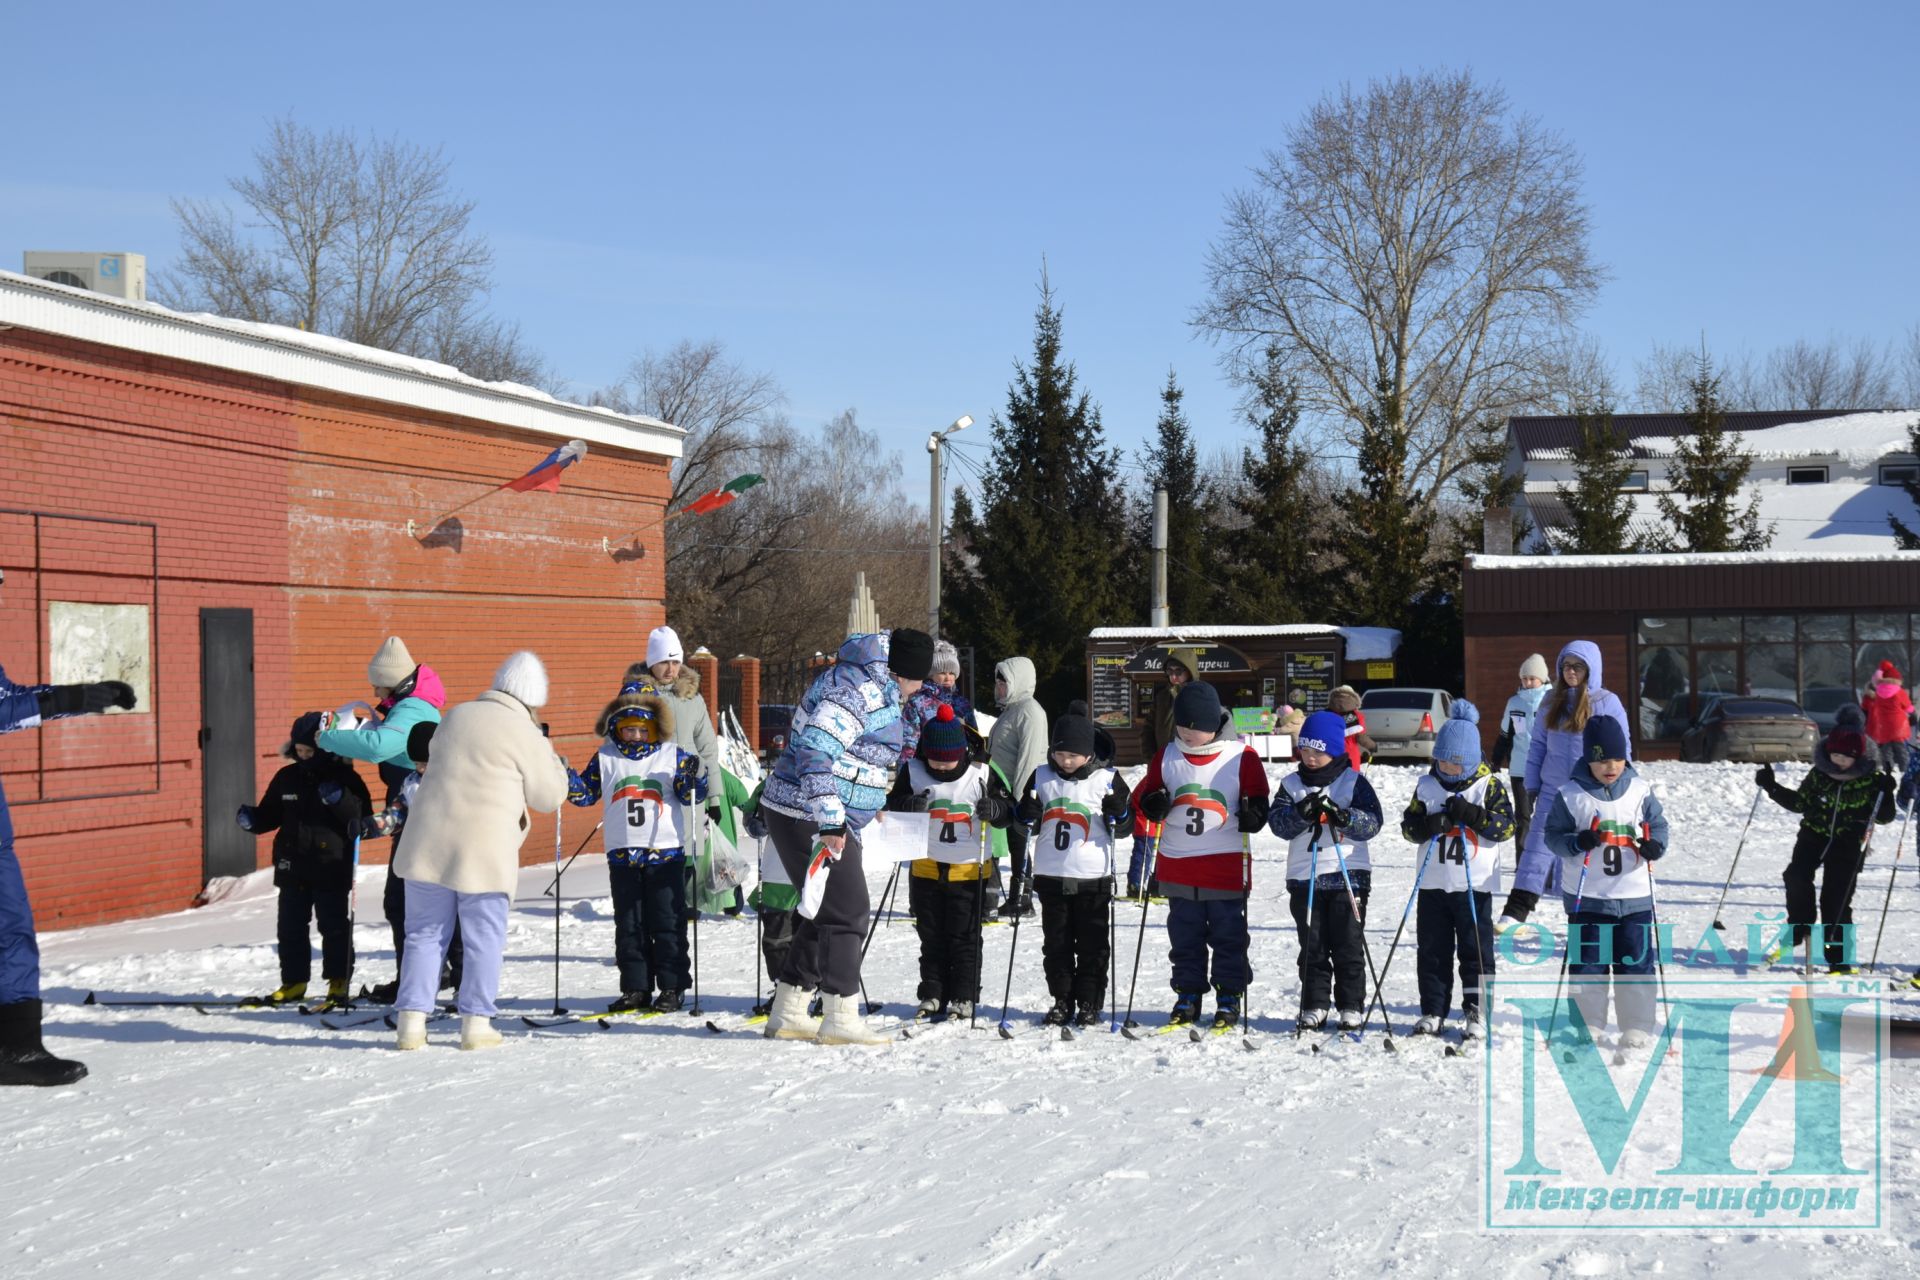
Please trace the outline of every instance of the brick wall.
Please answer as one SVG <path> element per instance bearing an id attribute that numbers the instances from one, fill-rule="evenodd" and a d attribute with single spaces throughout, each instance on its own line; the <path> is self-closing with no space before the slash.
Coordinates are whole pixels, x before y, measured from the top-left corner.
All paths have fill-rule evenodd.
<path id="1" fill-rule="evenodd" d="M 528 468 L 557 443 L 547 436 L 369 402 L 18 330 L 0 332 L 0 455 L 8 458 L 11 506 L 154 521 L 160 541 L 158 713 L 78 721 L 0 738 L 0 774 L 16 804 L 17 845 L 43 930 L 185 908 L 203 882 L 198 610 L 207 606 L 254 610 L 257 783 L 270 779 L 291 720 L 301 711 L 370 697 L 365 664 L 387 634 L 402 635 L 416 659 L 438 669 L 453 703 L 479 694 L 506 653 L 530 647 L 548 664 L 553 694 L 545 713 L 559 751 L 579 764 L 593 748 L 593 719 L 654 627 L 666 621 L 660 516 L 669 487 L 667 460 L 598 446 L 564 474 L 560 494 L 492 493 L 436 532 L 435 517 Z M 74 524 L 41 548 L 49 599 L 144 600 L 148 582 L 124 571 L 135 555 L 130 534 Z M 16 681 L 41 679 L 47 648 L 35 635 L 30 521 L 0 516 L 0 661 Z M 42 746 L 49 753 L 51 795 L 109 763 L 145 759 L 148 779 L 157 724 L 163 784 L 157 796 L 31 804 Z M 548 819 L 535 821 L 524 858 L 552 857 Z M 590 810 L 568 811 L 571 842 L 593 826 Z M 364 861 L 385 861 L 384 840 L 365 847 Z"/>
<path id="2" fill-rule="evenodd" d="M 1619 696 L 1631 719 L 1636 678 L 1630 667 L 1628 619 L 1618 614 L 1555 614 L 1511 614 L 1470 616 L 1465 643 L 1466 695 L 1481 712 L 1482 749 L 1490 749 L 1500 730 L 1500 713 L 1509 697 L 1518 689 L 1518 667 L 1531 653 L 1542 653 L 1552 671 L 1561 647 L 1574 639 L 1587 639 L 1599 646 L 1603 666 L 1602 686 Z M 1672 754 L 1671 744 L 1649 744 L 1646 753 L 1650 759 Z M 1636 755 L 1642 749 L 1636 740 Z"/>

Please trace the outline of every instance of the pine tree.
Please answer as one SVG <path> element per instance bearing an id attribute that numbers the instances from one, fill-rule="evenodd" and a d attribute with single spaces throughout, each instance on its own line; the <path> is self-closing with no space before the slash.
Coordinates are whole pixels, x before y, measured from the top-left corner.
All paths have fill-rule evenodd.
<path id="1" fill-rule="evenodd" d="M 1232 520 L 1220 536 L 1222 554 L 1221 589 L 1215 612 L 1220 621 L 1236 624 L 1281 625 L 1307 620 L 1309 602 L 1316 600 L 1323 571 L 1321 541 L 1327 531 L 1315 531 L 1310 515 L 1318 496 L 1311 488 L 1311 455 L 1294 440 L 1300 417 L 1297 384 L 1287 376 L 1278 350 L 1270 344 L 1265 362 L 1253 373 L 1245 413 L 1256 434 L 1256 446 L 1241 450 L 1240 483 L 1225 499 Z"/>
<path id="2" fill-rule="evenodd" d="M 1889 515 L 1888 520 L 1895 537 L 1897 548 L 1901 550 L 1920 550 L 1920 534 L 1896 517 Z M 1909 453 L 1920 459 L 1920 418 L 1908 427 L 1909 441 Z M 1901 487 L 1916 506 L 1920 508 L 1920 480 L 1902 481 Z"/>
<path id="3" fill-rule="evenodd" d="M 1017 366 L 1005 412 L 991 422 L 992 454 L 981 483 L 981 510 L 956 500 L 952 527 L 965 555 L 951 555 L 943 582 L 949 637 L 995 660 L 1021 653 L 1034 661 L 1042 704 L 1055 709 L 1085 692 L 1085 640 L 1091 628 L 1125 620 L 1130 597 L 1128 523 L 1123 491 L 1117 480 L 1118 450 L 1107 446 L 1098 408 L 1077 387 L 1076 371 L 1061 355 L 1062 317 L 1043 272 L 1031 362 Z"/>
<path id="4" fill-rule="evenodd" d="M 1641 539 L 1630 530 L 1635 513 L 1634 499 L 1623 489 L 1636 463 L 1621 433 L 1614 426 L 1610 405 L 1604 404 L 1583 409 L 1575 415 L 1579 438 L 1572 452 L 1574 476 L 1572 485 L 1556 485 L 1556 493 L 1569 518 L 1565 526 L 1545 530 L 1552 549 L 1563 554 L 1610 555 L 1639 552 Z"/>
<path id="5" fill-rule="evenodd" d="M 1429 509 L 1406 471 L 1411 437 L 1398 395 L 1383 379 L 1378 387 L 1359 442 L 1358 484 L 1344 491 L 1339 503 L 1345 517 L 1345 532 L 1338 547 L 1346 562 L 1333 610 L 1339 620 L 1361 625 L 1401 627 L 1428 581 Z"/>
<path id="6" fill-rule="evenodd" d="M 1720 381 L 1703 353 L 1695 376 L 1689 383 L 1691 406 L 1687 415 L 1689 435 L 1676 442 L 1675 458 L 1668 471 L 1669 491 L 1658 498 L 1660 512 L 1670 527 L 1649 540 L 1660 551 L 1731 552 L 1764 550 L 1773 539 L 1774 525 L 1761 526 L 1757 493 L 1742 511 L 1736 506 L 1753 460 L 1738 441 L 1728 434 L 1720 394 Z"/>
<path id="7" fill-rule="evenodd" d="M 1171 368 L 1161 395 L 1162 407 L 1152 443 L 1138 455 L 1140 466 L 1146 474 L 1139 486 L 1145 501 L 1135 501 L 1135 542 L 1150 552 L 1152 527 L 1152 487 L 1164 487 L 1167 493 L 1168 616 L 1176 625 L 1209 621 L 1214 568 L 1209 562 L 1215 495 L 1201 471 L 1191 428 L 1182 410 L 1183 393 Z M 1143 575 L 1138 608 L 1143 612 L 1151 606 L 1151 574 Z"/>

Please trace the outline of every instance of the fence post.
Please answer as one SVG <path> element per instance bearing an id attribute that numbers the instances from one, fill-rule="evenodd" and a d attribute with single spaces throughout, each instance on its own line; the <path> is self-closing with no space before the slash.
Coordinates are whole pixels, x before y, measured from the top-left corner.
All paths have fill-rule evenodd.
<path id="1" fill-rule="evenodd" d="M 719 660 L 702 645 L 686 661 L 699 674 L 703 692 L 711 695 L 708 701 L 708 710 L 713 729 L 718 733 L 719 727 L 719 718 L 718 714 L 720 697 Z"/>
<path id="2" fill-rule="evenodd" d="M 761 664 L 759 659 L 741 654 L 728 663 L 738 673 L 739 689 L 739 704 L 736 711 L 749 745 L 757 748 L 760 738 Z"/>

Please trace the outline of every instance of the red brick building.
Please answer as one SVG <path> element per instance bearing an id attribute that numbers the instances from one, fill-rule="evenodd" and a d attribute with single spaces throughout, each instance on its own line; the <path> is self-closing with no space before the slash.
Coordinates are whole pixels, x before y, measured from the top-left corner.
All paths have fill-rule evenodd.
<path id="1" fill-rule="evenodd" d="M 670 424 L 562 403 L 529 388 L 479 383 L 451 369 L 305 333 L 173 312 L 0 272 L 0 568 L 0 664 L 19 683 L 64 679 L 104 646 L 120 662 L 147 663 L 150 688 L 136 713 L 62 722 L 0 739 L 0 771 L 13 807 L 18 851 L 42 930 L 185 908 L 210 877 L 263 866 L 270 843 L 239 833 L 231 814 L 270 778 L 294 716 L 369 696 L 365 664 L 385 635 L 401 635 L 416 658 L 440 671 L 452 703 L 481 693 L 505 653 L 531 647 L 548 663 L 554 694 L 546 713 L 561 753 L 579 761 L 591 748 L 594 717 L 665 614 L 662 517 L 682 433 Z M 560 493 L 493 493 L 436 527 L 440 515 L 522 474 L 568 438 L 586 441 L 590 454 L 563 473 Z M 552 857 L 551 828 L 537 823 L 523 856 Z M 594 821 L 584 809 L 567 814 L 569 849 Z M 384 861 L 385 841 L 371 841 L 362 860 Z"/>

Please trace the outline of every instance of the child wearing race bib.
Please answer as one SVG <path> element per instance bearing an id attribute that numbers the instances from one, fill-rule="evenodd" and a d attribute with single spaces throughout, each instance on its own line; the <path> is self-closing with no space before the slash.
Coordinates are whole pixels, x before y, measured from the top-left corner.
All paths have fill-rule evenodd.
<path id="1" fill-rule="evenodd" d="M 909 902 L 920 944 L 919 1016 L 971 1019 L 978 998 L 985 877 L 992 870 L 986 848 L 986 826 L 1005 827 L 1013 817 L 1014 805 L 1001 780 L 985 762 L 972 759 L 965 732 L 951 705 L 942 704 L 922 728 L 915 756 L 903 763 L 885 805 L 889 811 L 927 814 L 926 854 L 910 865 Z"/>
<path id="2" fill-rule="evenodd" d="M 1582 762 L 1557 792 L 1545 824 L 1546 847 L 1561 858 L 1561 886 L 1568 919 L 1568 970 L 1573 976 L 1573 994 L 1589 1037 L 1607 1025 L 1610 973 L 1627 980 L 1611 983 L 1621 1054 L 1642 1050 L 1652 1041 L 1657 990 L 1649 978 L 1655 971 L 1654 890 L 1651 865 L 1665 855 L 1670 834 L 1659 799 L 1629 763 L 1625 729 L 1611 716 L 1595 716 L 1583 728 Z"/>
<path id="3" fill-rule="evenodd" d="M 1500 890 L 1500 860 L 1516 829 L 1511 801 L 1502 781 L 1481 758 L 1477 708 L 1459 698 L 1435 738 L 1430 771 L 1418 781 L 1400 827 L 1404 838 L 1422 847 L 1418 865 L 1417 959 L 1421 1014 L 1412 1031 L 1416 1035 L 1439 1035 L 1452 1001 L 1454 959 L 1457 954 L 1462 996 L 1462 1039 L 1476 1038 L 1481 1032 L 1483 976 L 1494 972 L 1493 895 Z"/>
<path id="4" fill-rule="evenodd" d="M 1046 1018 L 1048 1025 L 1089 1027 L 1098 1023 L 1105 992 L 1111 949 L 1109 912 L 1113 901 L 1114 831 L 1127 818 L 1131 789 L 1110 764 L 1114 746 L 1109 735 L 1092 723 L 1085 703 L 1077 701 L 1053 724 L 1048 761 L 1037 768 L 1020 801 L 1018 815 L 1022 825 L 1039 830 L 1031 846 L 1035 893 L 1040 898 L 1044 968 L 1053 1006 Z"/>
<path id="5" fill-rule="evenodd" d="M 1300 945 L 1298 963 L 1302 992 L 1297 1026 L 1305 1031 L 1325 1025 L 1330 1000 L 1338 1005 L 1340 1028 L 1355 1031 L 1364 1024 L 1367 971 L 1362 932 L 1370 881 L 1369 840 L 1381 830 L 1382 814 L 1377 796 L 1365 776 L 1352 767 L 1346 748 L 1345 724 L 1341 716 L 1330 711 L 1312 713 L 1303 723 L 1298 741 L 1299 769 L 1284 779 L 1270 818 L 1273 833 L 1289 842 L 1286 883 Z"/>
<path id="6" fill-rule="evenodd" d="M 1169 904 L 1168 927 L 1175 1005 L 1168 1021 L 1175 1025 L 1198 1021 L 1210 975 L 1216 995 L 1215 1027 L 1237 1024 L 1251 976 L 1247 914 L 1251 869 L 1246 836 L 1265 825 L 1270 791 L 1263 764 L 1248 744 L 1220 736 L 1228 721 L 1213 685 L 1198 681 L 1182 685 L 1174 701 L 1174 738 L 1150 760 L 1135 794 L 1137 834 L 1149 834 L 1149 824 L 1164 824 L 1160 829 L 1154 873 Z"/>
<path id="7" fill-rule="evenodd" d="M 708 784 L 700 758 L 675 744 L 671 707 L 649 681 L 629 681 L 607 714 L 607 736 L 584 772 L 569 772 L 569 801 L 577 806 L 605 805 L 602 830 L 615 914 L 615 952 L 622 994 L 608 1006 L 611 1013 L 651 1009 L 661 1012 L 680 1010 L 690 981 L 684 841 L 690 808 L 706 798 Z"/>
<path id="8" fill-rule="evenodd" d="M 1525 763 L 1531 748 L 1532 720 L 1546 694 L 1549 672 L 1543 655 L 1534 652 L 1519 667 L 1519 689 L 1507 700 L 1490 762 L 1492 770 L 1509 772 L 1507 788 L 1514 812 L 1516 842 L 1524 844 L 1532 815 L 1532 798 L 1524 785 Z M 1516 759 L 1520 763 L 1517 771 L 1511 767 Z"/>

